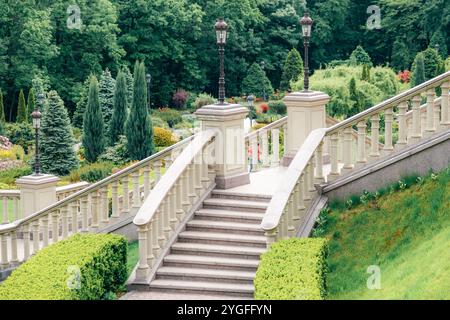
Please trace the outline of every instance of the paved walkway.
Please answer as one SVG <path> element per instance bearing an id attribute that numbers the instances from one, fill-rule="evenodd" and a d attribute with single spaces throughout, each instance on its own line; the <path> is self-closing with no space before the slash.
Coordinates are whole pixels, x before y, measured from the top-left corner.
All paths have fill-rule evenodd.
<path id="1" fill-rule="evenodd" d="M 166 293 L 150 291 L 132 291 L 119 298 L 119 300 L 247 300 L 239 297 L 230 297 L 207 295 L 202 295 L 198 294 L 198 295 L 178 293 Z"/>

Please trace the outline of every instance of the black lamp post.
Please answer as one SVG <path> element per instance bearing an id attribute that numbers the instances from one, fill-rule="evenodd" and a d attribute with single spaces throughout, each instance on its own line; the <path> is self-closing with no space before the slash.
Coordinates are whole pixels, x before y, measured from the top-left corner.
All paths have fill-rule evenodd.
<path id="1" fill-rule="evenodd" d="M 37 98 L 38 102 L 38 107 L 33 111 L 31 115 L 33 124 L 33 128 L 35 129 L 35 154 L 34 175 L 36 176 L 40 176 L 40 165 L 39 144 L 39 133 L 41 118 L 41 112 L 39 111 L 39 107 L 42 111 L 44 105 L 45 97 L 43 93 L 39 93 Z"/>
<path id="2" fill-rule="evenodd" d="M 216 35 L 217 39 L 217 43 L 219 50 L 220 66 L 219 89 L 219 103 L 224 105 L 225 101 L 225 83 L 224 60 L 224 53 L 225 49 L 224 49 L 227 39 L 228 24 L 221 18 L 216 21 L 215 27 Z"/>
<path id="3" fill-rule="evenodd" d="M 308 91 L 309 89 L 309 61 L 308 52 L 309 42 L 311 34 L 311 26 L 312 28 L 313 21 L 309 16 L 308 12 L 305 12 L 304 16 L 301 18 L 300 23 L 302 27 L 302 33 L 304 41 L 305 57 L 304 78 L 304 91 Z"/>
<path id="4" fill-rule="evenodd" d="M 263 87 L 263 100 L 266 101 L 267 101 L 266 98 L 265 83 L 262 83 Z M 265 62 L 263 61 L 262 60 L 260 64 L 262 70 L 263 70 L 264 73 L 265 71 Z"/>
<path id="5" fill-rule="evenodd" d="M 254 97 L 251 93 L 247 98 L 247 103 L 249 111 L 250 124 L 252 125 L 253 115 L 254 99 Z"/>
<path id="6" fill-rule="evenodd" d="M 152 78 L 150 74 L 148 73 L 146 76 L 147 87 L 148 103 L 148 109 L 150 112 L 151 106 L 151 82 Z"/>

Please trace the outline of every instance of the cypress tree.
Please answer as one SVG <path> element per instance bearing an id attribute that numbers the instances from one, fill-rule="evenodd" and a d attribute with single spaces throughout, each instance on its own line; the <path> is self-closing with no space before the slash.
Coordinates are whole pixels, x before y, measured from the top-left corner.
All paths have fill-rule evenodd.
<path id="1" fill-rule="evenodd" d="M 301 77 L 303 73 L 303 62 L 299 52 L 294 48 L 288 54 L 284 65 L 282 74 L 281 78 L 280 87 L 281 90 L 285 91 L 290 89 L 290 81 L 298 81 Z"/>
<path id="2" fill-rule="evenodd" d="M 144 63 L 139 63 L 137 60 L 134 70 L 134 89 L 133 100 L 129 116 L 126 125 L 125 132 L 128 142 L 128 148 L 131 159 L 136 160 L 141 160 L 151 155 L 154 149 L 153 142 L 153 131 L 149 114 L 147 108 L 147 92 L 145 74 L 145 67 Z"/>
<path id="3" fill-rule="evenodd" d="M 18 108 L 16 121 L 17 123 L 28 122 L 28 117 L 25 100 L 24 93 L 22 89 L 21 88 L 19 95 Z"/>
<path id="4" fill-rule="evenodd" d="M 131 106 L 133 95 L 133 85 L 134 79 L 133 81 L 133 76 L 127 66 L 125 66 L 122 68 L 122 72 L 123 72 L 126 79 L 127 98 L 128 108 Z"/>
<path id="5" fill-rule="evenodd" d="M 270 81 L 267 77 L 265 73 L 257 63 L 253 63 L 249 69 L 247 75 L 244 79 L 242 85 L 242 92 L 246 94 L 253 94 L 259 97 L 263 97 L 265 88 L 265 93 L 267 97 L 273 93 L 273 88 Z"/>
<path id="6" fill-rule="evenodd" d="M 35 93 L 34 88 L 30 88 L 27 100 L 27 105 L 28 115 L 32 115 L 30 114 L 35 110 L 36 102 L 35 97 Z M 32 122 L 31 116 L 28 117 L 28 122 Z"/>
<path id="7" fill-rule="evenodd" d="M 105 133 L 108 132 L 109 123 L 111 119 L 113 107 L 114 95 L 115 84 L 116 80 L 112 77 L 110 72 L 107 68 L 102 74 L 99 81 L 99 102 L 103 117 Z"/>
<path id="8" fill-rule="evenodd" d="M 370 82 L 370 66 L 366 64 L 363 65 L 361 80 L 363 80 L 369 82 Z"/>
<path id="9" fill-rule="evenodd" d="M 4 108 L 3 98 L 3 94 L 1 90 L 0 91 L 0 122 L 5 122 L 6 120 Z"/>
<path id="10" fill-rule="evenodd" d="M 413 79 L 412 84 L 416 86 L 426 81 L 425 78 L 425 74 L 424 57 L 423 53 L 418 53 L 416 56 L 414 63 L 413 70 Z"/>
<path id="11" fill-rule="evenodd" d="M 109 128 L 109 141 L 110 145 L 114 145 L 119 139 L 119 136 L 124 135 L 124 131 L 127 114 L 127 93 L 126 78 L 125 74 L 121 71 L 118 75 L 115 88 L 114 95 L 114 106 L 111 120 Z"/>
<path id="12" fill-rule="evenodd" d="M 104 131 L 103 118 L 99 102 L 99 87 L 97 79 L 95 76 L 91 76 L 87 106 L 84 114 L 82 143 L 85 150 L 85 157 L 88 162 L 95 162 L 100 154 L 104 151 Z"/>
<path id="13" fill-rule="evenodd" d="M 88 77 L 85 81 L 82 88 L 78 102 L 76 104 L 76 108 L 72 118 L 72 125 L 78 128 L 82 128 L 83 126 L 83 121 L 84 115 L 86 108 L 87 103 L 90 84 L 90 77 Z"/>
<path id="14" fill-rule="evenodd" d="M 66 109 L 62 100 L 59 96 L 57 92 L 52 90 L 48 94 L 48 100 L 42 116 L 40 153 L 41 151 L 41 164 L 43 172 L 59 175 L 66 175 L 79 164 L 73 146 L 75 142 L 70 124 L 70 120 Z"/>

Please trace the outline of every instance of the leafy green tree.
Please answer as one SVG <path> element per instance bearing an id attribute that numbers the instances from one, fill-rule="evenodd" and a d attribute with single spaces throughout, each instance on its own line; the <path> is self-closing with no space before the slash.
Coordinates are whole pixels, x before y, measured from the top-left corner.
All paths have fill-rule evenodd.
<path id="1" fill-rule="evenodd" d="M 33 88 L 32 87 L 29 91 L 27 101 L 28 118 L 28 122 L 32 122 L 31 116 L 30 116 L 33 111 L 35 110 L 36 102 L 35 93 Z"/>
<path id="2" fill-rule="evenodd" d="M 246 94 L 253 94 L 258 97 L 263 97 L 264 93 L 268 96 L 273 93 L 273 88 L 270 82 L 265 73 L 262 69 L 259 64 L 255 63 L 248 69 L 247 75 L 244 79 L 242 83 L 242 92 Z"/>
<path id="3" fill-rule="evenodd" d="M 446 40 L 444 33 L 441 28 L 434 32 L 434 33 L 430 41 L 430 43 L 429 47 L 437 49 L 439 54 L 444 58 L 447 57 L 448 50 Z"/>
<path id="4" fill-rule="evenodd" d="M 114 107 L 112 115 L 111 122 L 109 128 L 109 144 L 113 145 L 118 141 L 120 136 L 124 135 L 125 125 L 127 117 L 127 85 L 126 81 L 127 81 L 125 73 L 121 71 L 118 75 L 115 87 L 114 96 Z"/>
<path id="5" fill-rule="evenodd" d="M 358 45 L 352 53 L 351 52 L 350 59 L 350 65 L 366 65 L 373 66 L 370 56 L 367 53 L 363 48 L 362 46 Z"/>
<path id="6" fill-rule="evenodd" d="M 25 100 L 24 93 L 22 89 L 21 88 L 19 95 L 18 106 L 18 110 L 17 115 L 16 122 L 20 123 L 21 122 L 28 122 L 28 115 Z"/>
<path id="7" fill-rule="evenodd" d="M 102 74 L 99 81 L 99 101 L 103 116 L 104 120 L 104 126 L 105 132 L 108 132 L 109 123 L 111 119 L 113 109 L 114 99 L 114 93 L 116 80 L 112 77 L 110 72 L 107 68 Z"/>
<path id="8" fill-rule="evenodd" d="M 281 90 L 286 91 L 290 89 L 290 81 L 297 81 L 302 76 L 303 70 L 303 61 L 299 52 L 294 47 L 287 56 L 283 70 L 281 78 L 280 87 Z"/>
<path id="9" fill-rule="evenodd" d="M 411 59 L 411 53 L 406 43 L 403 39 L 396 39 L 393 45 L 391 60 L 391 64 L 393 68 L 397 71 L 409 70 L 410 67 L 412 62 Z"/>
<path id="10" fill-rule="evenodd" d="M 3 94 L 1 89 L 0 92 L 0 122 L 4 122 L 6 121 L 5 116 L 4 104 L 3 99 Z"/>
<path id="11" fill-rule="evenodd" d="M 59 175 L 66 175 L 79 164 L 73 146 L 75 142 L 70 124 L 70 120 L 66 109 L 63 102 L 56 91 L 50 91 L 48 94 L 46 107 L 42 116 L 40 153 L 41 151 L 41 164 L 43 172 Z"/>
<path id="12" fill-rule="evenodd" d="M 95 162 L 100 154 L 104 151 L 105 145 L 103 118 L 99 102 L 99 87 L 97 79 L 95 76 L 91 76 L 87 106 L 84 114 L 82 143 L 85 150 L 85 157 L 88 162 Z"/>
<path id="13" fill-rule="evenodd" d="M 135 64 L 134 73 L 134 88 L 133 101 L 128 119 L 126 124 L 125 131 L 128 143 L 128 148 L 131 159 L 136 160 L 141 160 L 151 155 L 154 151 L 153 138 L 153 131 L 150 117 L 148 113 L 147 102 L 147 92 L 145 74 L 145 67 L 144 63 L 139 63 L 138 60 Z"/>
<path id="14" fill-rule="evenodd" d="M 426 81 L 425 74 L 424 54 L 422 53 L 418 53 L 415 59 L 413 64 L 412 79 L 412 85 L 416 86 Z"/>

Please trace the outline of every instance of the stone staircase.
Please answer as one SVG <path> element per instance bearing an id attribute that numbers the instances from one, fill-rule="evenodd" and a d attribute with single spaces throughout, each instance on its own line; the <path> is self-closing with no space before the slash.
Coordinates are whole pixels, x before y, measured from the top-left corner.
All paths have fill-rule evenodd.
<path id="1" fill-rule="evenodd" d="M 157 269 L 155 279 L 150 282 L 150 291 L 177 293 L 200 294 L 206 294 L 215 296 L 252 298 L 254 290 L 253 282 L 259 261 L 259 257 L 266 249 L 266 239 L 260 226 L 265 211 L 270 200 L 270 196 L 253 195 L 233 193 L 226 190 L 213 190 L 210 198 L 204 201 L 201 208 L 195 212 L 194 216 L 186 225 L 185 231 L 180 233 L 177 240 L 171 247 L 169 254 L 164 257 L 162 265 Z"/>

